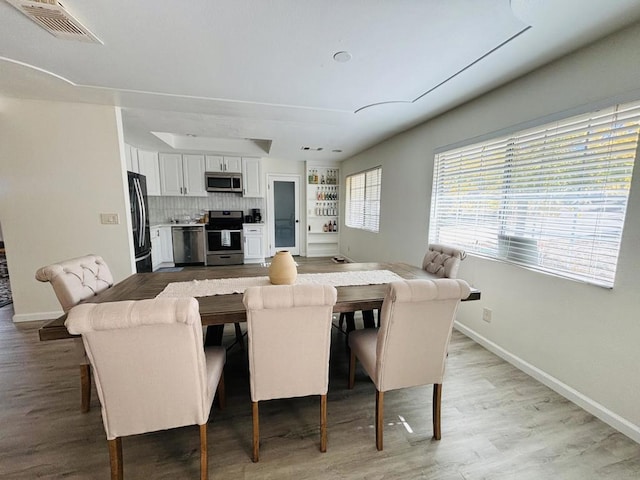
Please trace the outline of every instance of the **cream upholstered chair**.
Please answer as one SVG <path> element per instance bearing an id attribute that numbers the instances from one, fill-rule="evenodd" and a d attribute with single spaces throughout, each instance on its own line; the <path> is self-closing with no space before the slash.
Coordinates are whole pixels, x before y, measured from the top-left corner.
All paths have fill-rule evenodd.
<path id="1" fill-rule="evenodd" d="M 423 259 L 422 267 L 424 270 L 441 278 L 456 278 L 460 263 L 466 257 L 466 253 L 462 250 L 454 247 L 438 244 L 429 244 L 428 250 Z"/>
<path id="2" fill-rule="evenodd" d="M 359 361 L 376 386 L 376 446 L 378 450 L 383 450 L 383 400 L 385 391 L 433 383 L 433 420 L 434 438 L 439 440 L 441 436 L 440 421 L 441 396 L 446 356 L 455 316 L 460 300 L 468 297 L 470 293 L 469 285 L 462 280 L 450 279 L 412 280 L 391 282 L 383 302 L 379 329 L 365 329 L 351 332 L 349 339 L 351 354 L 349 370 L 349 388 L 354 388 L 356 357 Z"/>
<path id="3" fill-rule="evenodd" d="M 65 313 L 79 303 L 105 290 L 113 285 L 113 278 L 108 266 L 100 256 L 94 255 L 88 255 L 63 261 L 40 268 L 36 273 L 35 278 L 42 282 L 49 282 L 52 286 L 62 308 Z M 90 366 L 80 339 L 76 339 L 76 351 L 80 367 L 81 389 L 81 410 L 84 414 L 89 411 L 91 398 L 91 373 Z"/>
<path id="4" fill-rule="evenodd" d="M 332 310 L 337 298 L 337 292 L 334 287 L 326 285 L 278 285 L 280 286 L 250 287 L 245 290 L 243 301 L 247 311 L 247 322 L 251 395 L 253 420 L 253 444 L 252 461 L 259 461 L 259 422 L 258 401 L 315 395 L 321 395 L 321 434 L 320 451 L 326 452 L 326 396 L 328 388 L 328 379 Z"/>
<path id="5" fill-rule="evenodd" d="M 193 298 L 157 298 L 148 300 L 78 305 L 70 311 L 65 324 L 70 333 L 81 335 L 89 359 L 94 370 L 95 383 L 102 408 L 102 418 L 109 446 L 112 479 L 123 479 L 123 470 L 121 437 L 197 424 L 200 428 L 200 456 L 201 480 L 208 477 L 207 442 L 207 423 L 215 393 L 218 388 L 220 406 L 224 404 L 223 368 L 225 361 L 225 349 L 221 347 L 203 347 L 203 335 L 197 300 Z"/>

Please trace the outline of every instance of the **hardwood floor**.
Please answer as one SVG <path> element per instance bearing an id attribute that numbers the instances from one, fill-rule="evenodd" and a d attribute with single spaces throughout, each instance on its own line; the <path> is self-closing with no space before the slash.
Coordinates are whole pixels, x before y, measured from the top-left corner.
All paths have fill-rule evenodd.
<path id="1" fill-rule="evenodd" d="M 376 451 L 374 433 L 374 387 L 361 369 L 357 370 L 355 390 L 347 390 L 348 361 L 343 334 L 334 328 L 328 401 L 328 451 L 319 453 L 319 397 L 260 402 L 261 442 L 260 463 L 251 463 L 251 412 L 246 355 L 235 346 L 229 351 L 226 369 L 227 407 L 222 412 L 214 406 L 208 425 L 210 479 L 492 479 L 541 480 L 640 479 L 640 446 L 460 334 L 454 331 L 443 390 L 442 441 L 432 441 L 431 412 L 431 387 L 422 387 L 385 393 L 385 451 Z M 39 342 L 37 332 L 40 322 L 13 325 L 11 305 L 0 309 L 0 479 L 109 479 L 109 457 L 97 393 L 93 393 L 90 413 L 80 414 L 77 366 L 73 361 L 71 340 Z M 199 478 L 199 432 L 196 426 L 122 439 L 125 479 L 172 479 Z M 225 331 L 225 343 L 233 343 L 234 333 L 231 325 Z"/>

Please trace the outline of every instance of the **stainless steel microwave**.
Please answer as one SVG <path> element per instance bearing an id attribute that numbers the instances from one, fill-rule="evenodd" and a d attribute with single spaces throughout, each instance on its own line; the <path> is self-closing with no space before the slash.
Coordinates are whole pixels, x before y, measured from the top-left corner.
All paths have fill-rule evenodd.
<path id="1" fill-rule="evenodd" d="M 242 175 L 238 173 L 205 172 L 205 180 L 206 190 L 209 192 L 231 192 L 242 193 Z"/>

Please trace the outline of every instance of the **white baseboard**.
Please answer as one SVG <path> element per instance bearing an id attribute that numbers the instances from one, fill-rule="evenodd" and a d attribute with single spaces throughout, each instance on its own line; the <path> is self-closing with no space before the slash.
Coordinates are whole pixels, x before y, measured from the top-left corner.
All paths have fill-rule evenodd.
<path id="1" fill-rule="evenodd" d="M 613 412 L 597 402 L 581 393 L 545 372 L 516 356 L 464 325 L 456 321 L 454 325 L 456 329 L 485 348 L 569 400 L 636 442 L 640 444 L 640 426 L 634 424 Z"/>
<path id="2" fill-rule="evenodd" d="M 52 312 L 40 312 L 25 314 L 15 314 L 12 318 L 14 323 L 26 322 L 35 321 L 50 320 L 55 319 L 63 315 L 63 311 L 56 311 Z"/>

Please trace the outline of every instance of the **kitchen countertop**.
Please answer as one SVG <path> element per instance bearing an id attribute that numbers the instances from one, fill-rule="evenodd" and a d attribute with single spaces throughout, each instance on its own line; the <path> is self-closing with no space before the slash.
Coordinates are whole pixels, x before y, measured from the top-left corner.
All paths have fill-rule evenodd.
<path id="1" fill-rule="evenodd" d="M 207 224 L 201 223 L 191 223 L 181 222 L 179 223 L 168 223 L 154 224 L 150 226 L 150 228 L 171 227 L 175 227 L 194 226 L 199 226 L 203 227 Z"/>

